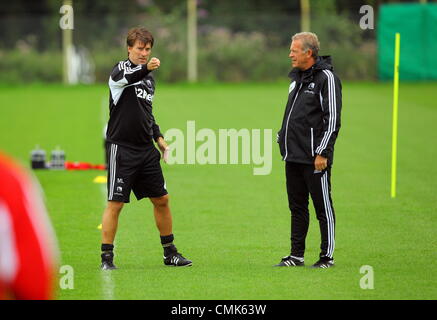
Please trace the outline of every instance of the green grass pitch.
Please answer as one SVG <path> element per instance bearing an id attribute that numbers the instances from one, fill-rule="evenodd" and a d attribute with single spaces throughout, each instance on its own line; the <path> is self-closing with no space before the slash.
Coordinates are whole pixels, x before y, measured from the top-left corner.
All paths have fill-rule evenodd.
<path id="1" fill-rule="evenodd" d="M 46 203 L 57 237 L 60 250 L 60 265 L 71 265 L 74 270 L 74 290 L 58 289 L 58 299 L 376 299 L 437 299 L 437 269 L 434 265 L 437 258 L 437 168 L 433 160 L 437 158 L 436 137 L 437 104 L 436 83 L 401 83 L 400 90 L 398 165 L 398 194 L 396 199 L 390 199 L 390 186 L 392 85 L 388 83 L 344 83 L 342 127 L 337 144 L 332 177 L 334 202 L 337 219 L 336 233 L 335 268 L 325 270 L 278 268 L 271 267 L 289 253 L 290 219 L 286 198 L 284 168 L 276 143 L 273 141 L 273 166 L 271 175 L 253 176 L 251 165 L 162 165 L 171 199 L 176 244 L 182 253 L 194 261 L 193 267 L 180 269 L 164 267 L 158 232 L 154 224 L 152 206 L 147 199 L 139 202 L 133 197 L 122 213 L 116 240 L 116 263 L 119 269 L 112 272 L 100 272 L 100 232 L 98 228 L 105 203 L 106 186 L 93 183 L 93 179 L 105 171 L 39 171 L 35 173 L 44 190 Z M 104 86 L 87 86 L 34 85 L 22 87 L 0 87 L 0 148 L 29 166 L 29 153 L 37 143 L 48 152 L 58 146 L 66 151 L 67 160 L 103 163 L 102 131 L 107 115 L 108 88 Z M 187 120 L 195 120 L 197 129 L 243 128 L 272 129 L 274 136 L 281 123 L 289 85 L 285 82 L 276 84 L 158 85 L 154 102 L 155 116 L 162 129 L 179 128 L 185 132 Z M 311 204 L 311 222 L 307 240 L 306 265 L 317 261 L 319 249 L 319 227 Z M 370 265 L 374 272 L 374 288 L 366 291 L 360 287 L 360 267 Z"/>

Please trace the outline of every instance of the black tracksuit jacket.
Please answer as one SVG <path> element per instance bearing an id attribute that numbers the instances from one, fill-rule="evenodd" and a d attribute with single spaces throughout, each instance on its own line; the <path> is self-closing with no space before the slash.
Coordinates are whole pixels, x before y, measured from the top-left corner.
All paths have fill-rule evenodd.
<path id="1" fill-rule="evenodd" d="M 318 57 L 313 67 L 305 71 L 301 71 L 295 68 L 290 73 L 291 83 L 289 89 L 289 94 L 281 129 L 278 133 L 277 140 L 283 160 L 291 162 L 313 165 L 316 154 L 328 158 L 328 165 L 331 166 L 333 162 L 334 145 L 339 132 L 341 121 L 340 117 L 342 104 L 341 83 L 339 78 L 334 74 L 330 56 Z"/>

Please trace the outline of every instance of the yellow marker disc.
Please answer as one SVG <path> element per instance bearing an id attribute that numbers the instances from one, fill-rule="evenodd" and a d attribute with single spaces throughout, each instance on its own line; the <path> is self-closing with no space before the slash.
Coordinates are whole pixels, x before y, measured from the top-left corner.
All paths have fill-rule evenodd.
<path id="1" fill-rule="evenodd" d="M 102 183 L 107 183 L 107 177 L 105 176 L 98 176 L 92 181 L 95 183 L 99 183 L 104 184 Z"/>

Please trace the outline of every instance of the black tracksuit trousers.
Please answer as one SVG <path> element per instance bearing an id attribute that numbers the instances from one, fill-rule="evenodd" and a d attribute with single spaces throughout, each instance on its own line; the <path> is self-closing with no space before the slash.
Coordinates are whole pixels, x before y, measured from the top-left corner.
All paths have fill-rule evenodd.
<path id="1" fill-rule="evenodd" d="M 313 165 L 309 165 L 290 162 L 286 162 L 286 181 L 289 205 L 291 213 L 291 255 L 297 257 L 304 257 L 305 247 L 305 241 L 309 225 L 309 212 L 308 208 L 309 202 L 309 194 L 311 196 L 320 228 L 321 236 L 321 248 L 320 257 L 333 258 L 335 243 L 334 237 L 335 225 L 335 215 L 331 197 L 331 182 L 330 184 L 331 169 L 329 166 L 324 170 L 320 172 L 316 171 Z"/>

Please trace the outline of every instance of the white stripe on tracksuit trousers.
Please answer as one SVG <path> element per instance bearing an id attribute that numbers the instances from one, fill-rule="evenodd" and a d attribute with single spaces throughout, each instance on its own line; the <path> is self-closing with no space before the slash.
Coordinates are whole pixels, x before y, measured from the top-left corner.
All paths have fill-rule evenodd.
<path id="1" fill-rule="evenodd" d="M 326 171 L 323 175 L 321 179 L 322 190 L 326 216 L 328 232 L 328 246 L 326 256 L 333 259 L 333 255 L 335 246 L 335 225 L 333 208 L 330 195 L 330 191 L 328 181 L 328 172 Z"/>
<path id="2" fill-rule="evenodd" d="M 330 194 L 330 168 L 325 169 L 322 173 L 314 173 L 314 166 L 311 165 L 286 162 L 287 192 L 292 221 L 291 230 L 291 255 L 302 258 L 304 257 L 305 247 L 305 240 L 309 226 L 308 196 L 311 195 L 322 235 L 321 256 L 333 258 L 335 246 L 335 214 Z"/>
<path id="3" fill-rule="evenodd" d="M 115 144 L 111 144 L 110 150 L 109 161 L 109 177 L 108 181 L 109 185 L 108 194 L 108 200 L 113 200 L 114 189 L 116 176 L 116 161 L 118 146 Z"/>

